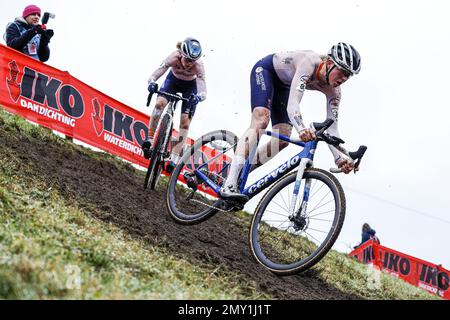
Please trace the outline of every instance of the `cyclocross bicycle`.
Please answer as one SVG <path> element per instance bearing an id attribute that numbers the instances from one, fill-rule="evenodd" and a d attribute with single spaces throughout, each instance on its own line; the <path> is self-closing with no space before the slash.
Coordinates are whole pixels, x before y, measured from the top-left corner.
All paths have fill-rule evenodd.
<path id="1" fill-rule="evenodd" d="M 319 141 L 323 141 L 335 147 L 352 159 L 356 169 L 368 147 L 362 146 L 355 152 L 347 152 L 341 145 L 345 141 L 324 132 L 332 125 L 333 121 L 329 118 L 326 122 L 313 124 L 316 131 L 316 139 L 307 143 L 268 131 L 265 134 L 304 148 L 303 150 L 279 167 L 249 186 L 246 185 L 251 165 L 250 160 L 254 158 L 258 146 L 251 150 L 250 155 L 241 172 L 239 182 L 239 191 L 250 199 L 271 186 L 260 201 L 253 215 L 249 235 L 250 248 L 255 259 L 273 273 L 280 275 L 289 275 L 304 271 L 319 262 L 331 248 L 336 240 L 344 222 L 346 203 L 343 188 L 334 175 L 327 171 L 313 167 L 314 155 Z M 169 214 L 178 223 L 187 225 L 199 223 L 208 219 L 219 211 L 225 212 L 243 209 L 244 203 L 221 200 L 219 192 L 228 174 L 231 158 L 237 143 L 235 135 L 225 131 L 216 131 L 205 135 L 196 141 L 183 155 L 170 178 L 166 200 Z M 178 178 L 187 184 L 188 188 L 177 187 Z M 332 172 L 337 173 L 341 170 L 334 168 Z M 217 197 L 205 196 L 205 192 Z M 298 167 L 298 171 L 291 171 Z"/>
<path id="2" fill-rule="evenodd" d="M 168 103 L 162 114 L 158 123 L 150 156 L 150 160 L 144 183 L 144 188 L 150 187 L 150 189 L 154 190 L 159 180 L 164 164 L 168 159 L 170 155 L 170 146 L 172 142 L 173 117 L 177 104 L 180 100 L 183 101 L 189 102 L 189 100 L 177 94 L 172 94 L 158 90 L 156 93 L 165 97 L 168 99 Z M 150 93 L 147 102 L 147 107 L 149 106 L 154 93 Z"/>

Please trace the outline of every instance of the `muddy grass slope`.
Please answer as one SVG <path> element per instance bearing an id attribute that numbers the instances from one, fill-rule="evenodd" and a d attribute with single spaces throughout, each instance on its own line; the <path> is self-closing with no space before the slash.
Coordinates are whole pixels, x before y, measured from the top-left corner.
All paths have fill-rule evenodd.
<path id="1" fill-rule="evenodd" d="M 371 290 L 365 289 L 368 278 L 367 269 L 341 254 L 332 251 L 320 265 L 301 275 L 280 278 L 268 272 L 252 259 L 248 246 L 248 227 L 237 214 L 219 214 L 202 224 L 195 226 L 181 226 L 174 223 L 166 213 L 164 188 L 151 192 L 142 189 L 143 174 L 131 166 L 103 153 L 98 154 L 58 139 L 44 138 L 37 130 L 26 132 L 11 121 L 12 117 L 0 109 L 0 156 L 8 156 L 17 160 L 17 168 L 25 175 L 32 176 L 48 186 L 57 189 L 59 194 L 69 203 L 74 203 L 86 214 L 102 222 L 111 223 L 129 236 L 143 242 L 149 247 L 159 247 L 184 260 L 197 265 L 240 274 L 244 282 L 253 283 L 262 296 L 277 299 L 396 299 L 427 298 L 428 296 L 408 287 L 401 287 L 399 291 L 392 289 L 396 286 L 404 286 L 400 282 L 392 284 L 390 280 L 383 281 L 382 286 Z"/>

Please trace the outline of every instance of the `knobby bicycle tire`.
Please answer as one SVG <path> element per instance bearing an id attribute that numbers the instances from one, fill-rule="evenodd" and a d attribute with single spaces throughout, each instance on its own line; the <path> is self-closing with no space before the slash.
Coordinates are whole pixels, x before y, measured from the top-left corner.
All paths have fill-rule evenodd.
<path id="1" fill-rule="evenodd" d="M 184 152 L 182 157 L 171 175 L 168 186 L 166 197 L 166 203 L 169 215 L 177 224 L 190 225 L 198 224 L 210 218 L 218 212 L 218 210 L 210 207 L 204 206 L 196 213 L 198 205 L 190 205 L 189 201 L 181 199 L 191 190 L 178 185 L 178 177 L 189 163 L 190 159 L 195 158 L 195 155 L 199 153 L 200 149 L 207 144 L 216 141 L 222 141 L 234 146 L 232 150 L 235 150 L 238 140 L 235 134 L 231 132 L 223 130 L 217 130 L 204 135 L 196 141 L 195 141 L 193 145 Z M 212 207 L 217 206 L 220 200 L 210 200 Z M 188 209 L 192 209 L 195 213 L 188 213 Z M 199 198 L 203 201 L 207 201 L 206 198 Z M 219 154 L 222 150 L 215 149 Z"/>
<path id="2" fill-rule="evenodd" d="M 171 124 L 171 120 L 169 115 L 165 114 L 161 120 L 158 128 L 158 132 L 156 138 L 152 147 L 152 151 L 148 168 L 144 184 L 144 188 L 148 187 L 152 190 L 155 189 L 160 177 L 164 163 L 162 156 L 168 149 L 168 140 L 167 134 L 171 135 L 171 130 L 168 131 L 168 128 Z"/>
<path id="3" fill-rule="evenodd" d="M 313 266 L 321 260 L 331 248 L 335 242 L 341 230 L 345 217 L 346 203 L 344 191 L 338 180 L 330 173 L 324 170 L 315 168 L 309 168 L 305 170 L 302 180 L 302 185 L 308 179 L 319 181 L 328 187 L 334 198 L 334 216 L 330 230 L 325 239 L 317 248 L 313 253 L 298 261 L 282 263 L 272 261 L 274 256 L 283 260 L 285 257 L 295 255 L 297 249 L 301 250 L 304 245 L 306 251 L 311 250 L 316 247 L 312 242 L 300 237 L 295 238 L 295 233 L 287 231 L 289 227 L 283 232 L 271 226 L 266 221 L 262 222 L 262 217 L 267 209 L 269 211 L 267 215 L 274 214 L 270 211 L 267 208 L 279 192 L 282 199 L 283 196 L 282 191 L 296 180 L 297 172 L 293 172 L 285 176 L 273 185 L 266 194 L 260 201 L 254 213 L 249 234 L 249 242 L 251 251 L 256 261 L 275 274 L 282 276 L 290 275 L 305 271 Z M 264 232 L 272 232 L 278 240 L 278 243 L 272 238 L 260 236 Z M 286 252 L 284 258 L 280 248 L 286 246 Z M 279 211 L 274 213 L 281 215 Z M 263 246 L 269 249 L 262 249 Z"/>

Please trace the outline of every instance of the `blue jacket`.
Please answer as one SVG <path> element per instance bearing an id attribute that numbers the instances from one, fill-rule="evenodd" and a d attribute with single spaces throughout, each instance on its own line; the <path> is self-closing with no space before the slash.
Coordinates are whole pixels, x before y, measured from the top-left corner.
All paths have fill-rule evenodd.
<path id="1" fill-rule="evenodd" d="M 6 38 L 5 38 L 7 46 L 26 54 L 35 59 L 40 61 L 45 62 L 49 59 L 50 54 L 50 50 L 48 46 L 49 42 L 48 38 L 36 33 L 32 26 L 27 23 L 23 18 L 18 18 L 12 23 L 8 24 L 6 32 Z M 37 48 L 37 54 L 34 55 L 29 53 L 28 45 L 34 43 Z"/>
<path id="2" fill-rule="evenodd" d="M 362 237 L 361 244 L 362 244 L 371 239 L 375 236 L 376 232 L 375 230 L 371 229 L 367 230 L 367 231 L 362 233 Z"/>

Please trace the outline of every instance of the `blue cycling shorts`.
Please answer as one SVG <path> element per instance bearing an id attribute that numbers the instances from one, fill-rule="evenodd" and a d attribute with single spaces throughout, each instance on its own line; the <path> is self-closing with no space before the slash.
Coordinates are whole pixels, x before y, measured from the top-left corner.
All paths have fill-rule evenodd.
<path id="1" fill-rule="evenodd" d="M 190 95 L 194 93 L 195 95 L 197 92 L 197 87 L 196 80 L 187 81 L 176 78 L 174 74 L 173 74 L 171 70 L 166 78 L 161 90 L 172 94 L 181 93 L 184 98 L 189 98 Z M 182 114 L 187 114 L 191 118 L 195 115 L 196 106 L 191 108 L 188 102 L 183 101 L 182 106 L 182 111 L 181 109 Z"/>
<path id="2" fill-rule="evenodd" d="M 251 102 L 252 112 L 255 107 L 263 107 L 269 109 L 271 112 L 271 116 L 272 126 L 281 123 L 291 124 L 287 111 L 287 107 L 290 90 L 290 85 L 282 83 L 275 71 L 273 63 L 273 54 L 258 61 L 252 69 L 250 78 L 251 86 Z"/>

